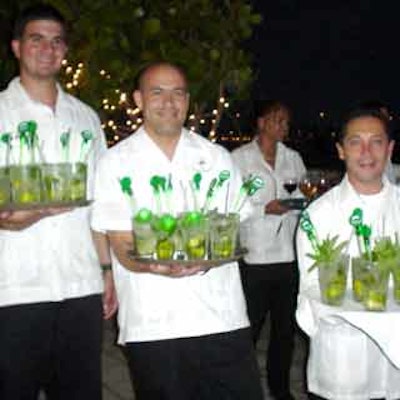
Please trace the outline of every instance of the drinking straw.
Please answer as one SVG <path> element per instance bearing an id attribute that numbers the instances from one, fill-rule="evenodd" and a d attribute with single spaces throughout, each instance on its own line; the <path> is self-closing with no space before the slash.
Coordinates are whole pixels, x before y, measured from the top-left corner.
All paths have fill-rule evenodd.
<path id="1" fill-rule="evenodd" d="M 127 176 L 123 177 L 124 178 L 119 179 L 120 187 L 124 195 L 128 198 L 132 211 L 133 213 L 136 208 L 136 204 L 135 199 L 133 194 L 131 178 Z"/>
<path id="2" fill-rule="evenodd" d="M 94 138 L 92 132 L 88 130 L 85 130 L 81 132 L 81 139 L 82 137 L 80 149 L 79 162 L 86 162 L 87 157 L 89 153 L 90 147 L 90 143 L 93 139 Z"/>
<path id="3" fill-rule="evenodd" d="M 70 142 L 70 130 L 67 131 L 62 133 L 60 137 L 60 140 L 62 148 L 64 161 L 67 163 L 69 162 Z"/>
<path id="4" fill-rule="evenodd" d="M 171 204 L 171 198 L 173 189 L 172 180 L 172 176 L 170 173 L 166 182 L 165 190 L 164 191 L 166 199 L 167 207 L 167 208 L 170 213 L 172 209 Z"/>

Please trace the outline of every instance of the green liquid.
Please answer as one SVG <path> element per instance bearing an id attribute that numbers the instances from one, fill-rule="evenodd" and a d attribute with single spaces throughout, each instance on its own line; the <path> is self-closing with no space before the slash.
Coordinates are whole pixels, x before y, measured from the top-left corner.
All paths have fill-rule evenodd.
<path id="1" fill-rule="evenodd" d="M 336 306 L 341 305 L 343 301 L 344 296 L 346 292 L 346 278 L 340 275 L 339 275 L 328 283 L 323 292 L 323 298 L 325 303 Z"/>
<path id="2" fill-rule="evenodd" d="M 234 248 L 233 243 L 230 237 L 228 236 L 221 236 L 218 240 L 213 243 L 213 257 L 216 258 L 227 258 L 232 256 Z"/>
<path id="3" fill-rule="evenodd" d="M 10 166 L 10 176 L 12 201 L 18 204 L 26 204 L 40 202 L 41 200 L 41 171 L 39 167 L 35 165 L 27 165 L 23 166 Z"/>
<path id="4" fill-rule="evenodd" d="M 387 297 L 386 294 L 378 291 L 373 290 L 369 290 L 366 294 L 363 302 L 366 309 L 372 311 L 381 311 L 385 310 L 386 306 Z"/>
<path id="5" fill-rule="evenodd" d="M 198 235 L 198 236 L 190 238 L 186 244 L 186 252 L 189 259 L 202 259 L 205 257 L 206 249 L 206 241 L 204 236 L 202 235 Z"/>
<path id="6" fill-rule="evenodd" d="M 167 238 L 168 239 L 161 239 L 157 241 L 156 248 L 156 252 L 157 258 L 163 260 L 168 259 L 172 259 L 174 254 L 175 248 L 174 242 Z"/>

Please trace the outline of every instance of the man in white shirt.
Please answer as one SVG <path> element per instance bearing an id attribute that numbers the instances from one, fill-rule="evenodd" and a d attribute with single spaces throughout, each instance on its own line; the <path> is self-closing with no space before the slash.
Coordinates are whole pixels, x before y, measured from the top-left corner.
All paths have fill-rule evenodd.
<path id="1" fill-rule="evenodd" d="M 102 314 L 109 318 L 116 309 L 111 270 L 102 275 L 89 224 L 89 207 L 74 209 L 40 209 L 25 211 L 1 212 L 0 217 L 0 395 L 1 400 L 37 399 L 40 389 L 44 390 L 48 399 L 101 399 L 101 356 Z M 94 145 L 88 159 L 88 181 L 90 194 L 96 160 L 106 148 L 104 137 L 98 118 L 91 108 L 63 91 L 55 79 L 66 53 L 66 23 L 62 15 L 51 6 L 38 4 L 23 11 L 16 21 L 11 48 L 19 62 L 20 76 L 13 79 L 6 90 L 0 93 L 0 133 L 10 132 L 13 137 L 13 150 L 19 150 L 16 144 L 18 123 L 33 119 L 37 124 L 42 153 L 48 162 L 62 162 L 60 137 L 63 132 L 70 131 L 70 161 L 77 161 L 81 139 L 80 135 L 83 130 L 90 130 L 94 137 Z M 103 263 L 110 263 L 106 236 L 96 235 Z M 103 277 L 106 285 L 103 311 L 102 306 Z"/>
<path id="2" fill-rule="evenodd" d="M 396 325 L 390 327 L 385 325 L 385 319 L 377 318 L 374 324 L 360 324 L 362 317 L 361 313 L 343 313 L 346 309 L 321 305 L 318 281 L 318 270 L 307 272 L 313 260 L 306 255 L 314 252 L 304 231 L 297 229 L 297 250 L 300 273 L 299 303 L 296 315 L 300 326 L 310 338 L 310 351 L 307 370 L 308 391 L 317 395 L 338 400 L 378 398 L 396 399 L 400 398 L 400 371 L 397 364 L 391 359 L 393 352 L 398 352 Z M 390 138 L 387 119 L 378 111 L 369 109 L 354 109 L 344 122 L 337 147 L 340 159 L 344 160 L 346 167 L 346 174 L 341 183 L 311 204 L 307 209 L 319 240 L 338 235 L 338 242 L 349 241 L 348 252 L 351 257 L 360 256 L 354 229 L 348 222 L 355 208 L 363 209 L 363 222 L 372 228 L 371 244 L 378 236 L 389 236 L 394 239 L 400 229 L 400 194 L 398 188 L 389 182 L 384 172 L 387 161 L 390 157 L 394 143 Z M 386 329 L 383 341 L 374 336 L 381 325 Z M 387 315 L 397 320 L 398 310 Z"/>
<path id="3" fill-rule="evenodd" d="M 266 101 L 260 105 L 257 115 L 257 135 L 253 141 L 233 151 L 232 156 L 244 176 L 255 173 L 263 178 L 265 186 L 250 199 L 256 210 L 255 214 L 241 225 L 241 241 L 243 246 L 249 250 L 241 267 L 241 272 L 252 330 L 254 343 L 257 341 L 266 317 L 270 313 L 270 338 L 267 353 L 267 381 L 271 395 L 276 399 L 288 400 L 292 398 L 290 391 L 290 369 L 294 344 L 295 314 L 298 285 L 298 277 L 293 244 L 297 214 L 282 205 L 278 199 L 288 197 L 289 193 L 285 191 L 284 184 L 287 179 L 298 182 L 306 170 L 300 154 L 281 143 L 288 132 L 290 116 L 288 108 L 280 101 Z"/>
<path id="4" fill-rule="evenodd" d="M 196 197 L 204 200 L 211 180 L 225 170 L 230 172 L 229 187 L 216 193 L 211 208 L 231 211 L 241 185 L 240 173 L 235 169 L 227 151 L 183 127 L 189 104 L 186 76 L 180 67 L 164 62 L 148 65 L 139 75 L 137 88 L 134 93 L 134 100 L 143 113 L 144 125 L 132 136 L 110 149 L 100 161 L 95 184 L 95 201 L 91 227 L 97 231 L 106 231 L 111 244 L 113 271 L 119 303 L 119 343 L 125 345 L 136 398 L 140 400 L 165 399 L 169 400 L 204 399 L 262 399 L 262 393 L 254 351 L 252 347 L 246 310 L 237 263 L 233 262 L 211 269 L 207 273 L 199 266 L 145 264 L 129 258 L 128 251 L 134 248 L 131 220 L 133 211 L 143 208 L 154 210 L 155 200 L 150 182 L 154 175 L 170 176 L 173 189 L 169 194 L 169 212 L 175 215 L 193 206 L 188 185 L 195 173 L 203 176 Z M 131 178 L 135 210 L 130 209 L 132 203 L 120 189 L 119 180 L 125 177 Z"/>

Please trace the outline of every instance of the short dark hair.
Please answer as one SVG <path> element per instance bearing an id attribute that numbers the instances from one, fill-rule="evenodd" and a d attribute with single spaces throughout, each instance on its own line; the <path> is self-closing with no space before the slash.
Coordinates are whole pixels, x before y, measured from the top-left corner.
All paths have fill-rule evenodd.
<path id="1" fill-rule="evenodd" d="M 384 116 L 380 110 L 375 108 L 357 107 L 358 108 L 351 109 L 346 115 L 342 123 L 341 128 L 339 132 L 338 138 L 338 142 L 342 145 L 346 134 L 347 128 L 350 122 L 356 119 L 366 117 L 372 117 L 380 120 L 388 137 L 390 141 L 392 138 L 392 134 L 389 122 L 385 115 Z"/>
<path id="2" fill-rule="evenodd" d="M 26 26 L 30 22 L 40 20 L 49 20 L 57 22 L 62 26 L 64 33 L 64 38 L 66 41 L 67 31 L 67 24 L 66 20 L 62 14 L 58 10 L 52 6 L 48 4 L 42 3 L 38 3 L 25 9 L 20 13 L 15 21 L 14 25 L 13 34 L 13 39 L 19 39 L 23 36 Z"/>
<path id="3" fill-rule="evenodd" d="M 267 116 L 268 115 L 281 109 L 285 109 L 290 115 L 290 108 L 283 102 L 279 100 L 273 100 L 269 99 L 271 100 L 261 100 L 256 103 L 255 108 L 255 112 L 254 112 L 256 119 Z"/>
<path id="4" fill-rule="evenodd" d="M 136 77 L 135 82 L 135 90 L 140 90 L 142 87 L 144 78 L 147 73 L 151 70 L 160 67 L 164 66 L 172 68 L 178 71 L 184 79 L 187 86 L 188 82 L 187 74 L 184 68 L 179 64 L 173 62 L 162 60 L 157 60 L 159 61 L 154 61 L 147 64 L 142 67 L 139 71 Z"/>

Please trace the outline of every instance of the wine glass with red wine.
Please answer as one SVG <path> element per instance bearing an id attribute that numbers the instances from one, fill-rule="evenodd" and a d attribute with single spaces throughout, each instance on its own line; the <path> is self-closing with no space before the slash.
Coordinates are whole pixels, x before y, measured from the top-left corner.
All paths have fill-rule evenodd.
<path id="1" fill-rule="evenodd" d="M 298 183 L 297 179 L 295 178 L 286 178 L 283 182 L 283 186 L 286 191 L 288 192 L 290 197 L 291 197 L 292 193 L 296 190 Z"/>

